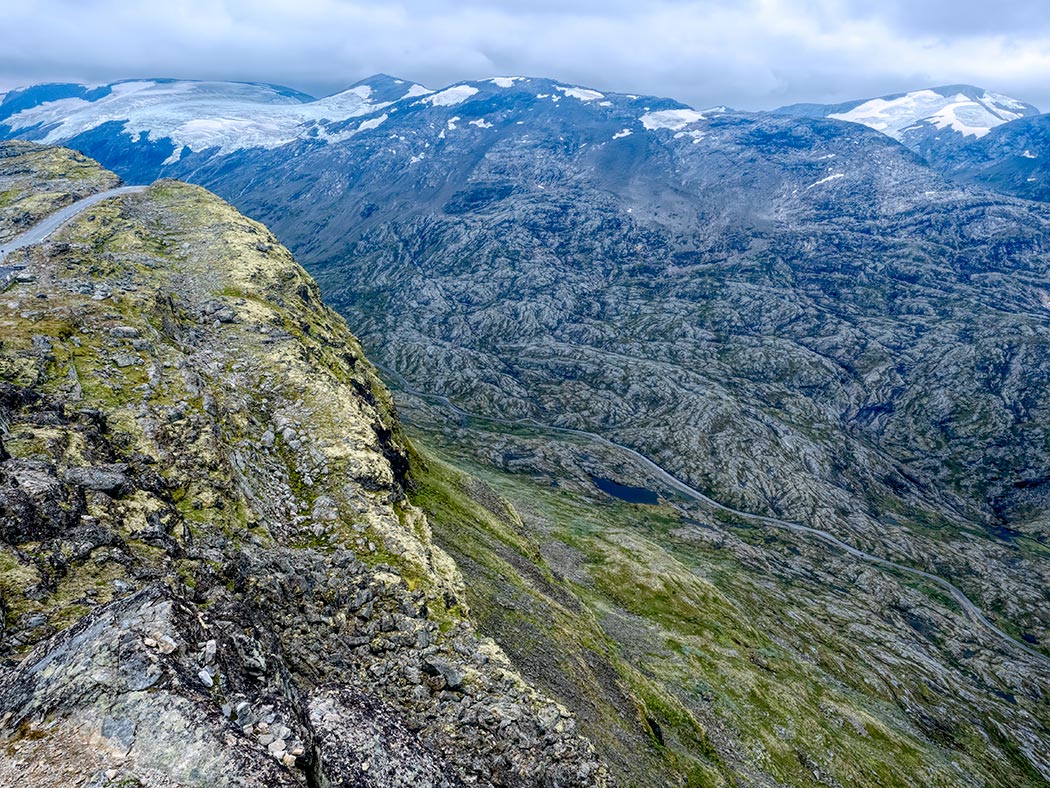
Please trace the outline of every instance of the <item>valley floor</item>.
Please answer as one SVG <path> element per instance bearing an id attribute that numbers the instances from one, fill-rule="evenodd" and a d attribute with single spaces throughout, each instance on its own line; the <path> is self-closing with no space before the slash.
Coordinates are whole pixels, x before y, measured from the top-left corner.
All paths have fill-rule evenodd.
<path id="1" fill-rule="evenodd" d="M 809 534 L 777 528 L 682 495 L 637 457 L 570 431 L 558 436 L 526 424 L 502 424 L 403 393 L 398 404 L 418 448 L 416 501 L 428 512 L 438 540 L 465 571 L 473 614 L 530 677 L 577 712 L 583 729 L 630 785 L 848 785 L 1039 786 L 1050 780 L 1044 749 L 1050 717 L 1045 691 L 1050 675 L 1043 654 L 1027 654 L 969 617 L 946 588 L 892 566 L 873 566 Z M 592 476 L 664 491 L 657 505 L 629 504 L 599 491 Z"/>

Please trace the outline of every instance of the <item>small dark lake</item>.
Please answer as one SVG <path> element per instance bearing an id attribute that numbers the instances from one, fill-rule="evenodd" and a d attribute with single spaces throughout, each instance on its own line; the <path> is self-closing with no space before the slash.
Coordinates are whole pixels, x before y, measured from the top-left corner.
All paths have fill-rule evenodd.
<path id="1" fill-rule="evenodd" d="M 614 497 L 631 503 L 653 505 L 658 503 L 659 497 L 657 493 L 646 488 L 623 485 L 609 479 L 591 476 L 593 483 L 602 491 Z"/>

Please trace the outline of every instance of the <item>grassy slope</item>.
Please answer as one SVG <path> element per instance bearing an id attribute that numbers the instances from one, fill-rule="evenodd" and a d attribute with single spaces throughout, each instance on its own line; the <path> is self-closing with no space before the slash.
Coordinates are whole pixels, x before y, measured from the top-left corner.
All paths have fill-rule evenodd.
<path id="1" fill-rule="evenodd" d="M 950 729 L 918 725 L 904 712 L 920 693 L 919 703 L 938 704 L 938 688 L 903 666 L 886 679 L 854 640 L 864 641 L 823 612 L 835 606 L 835 593 L 805 582 L 788 588 L 751 570 L 716 543 L 687 537 L 680 514 L 671 507 L 634 506 L 476 464 L 455 446 L 433 433 L 417 433 L 413 474 L 420 484 L 413 499 L 428 512 L 436 537 L 463 569 L 474 616 L 529 676 L 578 712 L 584 730 L 630 785 L 837 785 L 874 786 L 1043 785 L 1011 743 L 1002 739 L 989 747 L 981 732 L 964 721 Z"/>

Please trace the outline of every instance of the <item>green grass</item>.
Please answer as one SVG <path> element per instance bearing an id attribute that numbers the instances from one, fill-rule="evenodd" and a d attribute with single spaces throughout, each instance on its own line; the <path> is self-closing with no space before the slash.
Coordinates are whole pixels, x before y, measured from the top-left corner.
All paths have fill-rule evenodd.
<path id="1" fill-rule="evenodd" d="M 758 575 L 728 551 L 678 536 L 683 520 L 671 506 L 638 506 L 501 471 L 473 460 L 461 441 L 485 440 L 480 430 L 455 439 L 416 430 L 412 472 L 418 486 L 411 499 L 426 510 L 438 542 L 453 555 L 467 579 L 469 606 L 483 631 L 495 638 L 532 679 L 579 714 L 582 728 L 628 786 L 733 785 L 755 767 L 787 785 L 959 786 L 955 762 L 990 785 L 1033 785 L 1025 768 L 1002 747 L 978 743 L 978 730 L 965 716 L 946 728 L 918 731 L 899 707 L 898 690 L 889 691 L 865 648 L 878 648 L 828 626 L 821 602 L 835 593 Z M 893 677 L 920 704 L 933 709 L 946 700 L 930 693 L 921 670 Z M 573 554 L 575 566 L 552 565 L 547 555 Z M 737 518 L 715 516 L 736 528 Z"/>

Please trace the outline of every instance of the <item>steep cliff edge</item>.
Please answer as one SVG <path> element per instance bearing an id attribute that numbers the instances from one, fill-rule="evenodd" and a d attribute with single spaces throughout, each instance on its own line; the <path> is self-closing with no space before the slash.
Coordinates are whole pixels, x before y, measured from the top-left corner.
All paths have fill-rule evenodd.
<path id="1" fill-rule="evenodd" d="M 27 256 L 25 272 L 0 298 L 0 748 L 0 784 L 344 786 L 605 785 L 606 773 L 569 713 L 524 682 L 498 647 L 476 634 L 463 599 L 463 582 L 453 561 L 433 543 L 425 514 L 408 501 L 408 451 L 389 397 L 343 320 L 321 303 L 316 286 L 268 231 L 202 189 L 167 180 L 138 195 L 96 205 Z"/>

